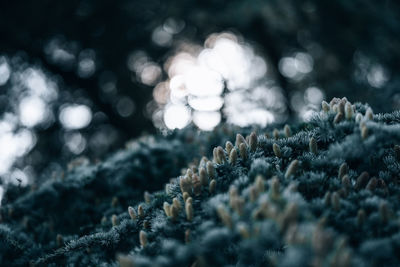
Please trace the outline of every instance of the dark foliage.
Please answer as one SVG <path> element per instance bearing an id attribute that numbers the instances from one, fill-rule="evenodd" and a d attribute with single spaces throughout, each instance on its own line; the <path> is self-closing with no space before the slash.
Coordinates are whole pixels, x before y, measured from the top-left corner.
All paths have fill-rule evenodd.
<path id="1" fill-rule="evenodd" d="M 59 173 L 37 188 L 27 189 L 12 187 L 8 188 L 1 210 L 2 216 L 0 250 L 1 262 L 7 266 L 22 266 L 27 264 L 55 266 L 64 265 L 87 266 L 191 266 L 250 266 L 398 266 L 400 262 L 399 190 L 400 156 L 400 112 L 373 115 L 371 108 L 359 103 L 352 105 L 346 99 L 333 99 L 330 104 L 323 103 L 323 111 L 316 113 L 310 122 L 285 127 L 281 130 L 271 128 L 258 130 L 258 136 L 247 129 L 236 129 L 224 126 L 211 133 L 198 134 L 190 128 L 167 137 L 150 137 L 133 142 L 125 149 L 97 164 L 87 164 L 83 161 L 75 162 L 65 175 Z M 211 152 L 212 147 L 223 143 L 223 139 L 233 140 L 236 131 L 248 136 L 237 135 L 235 144 L 227 142 L 225 148 L 214 147 L 212 162 L 199 156 Z M 178 174 L 182 166 L 189 166 L 179 177 L 170 179 Z"/>

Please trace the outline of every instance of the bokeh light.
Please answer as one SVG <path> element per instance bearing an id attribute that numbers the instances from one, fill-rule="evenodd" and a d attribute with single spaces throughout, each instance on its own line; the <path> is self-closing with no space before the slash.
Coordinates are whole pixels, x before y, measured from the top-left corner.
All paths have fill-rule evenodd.
<path id="1" fill-rule="evenodd" d="M 188 125 L 191 119 L 190 111 L 186 106 L 179 104 L 171 104 L 167 106 L 166 107 L 164 113 L 164 119 L 165 123 L 169 129 L 181 129 Z"/>
<path id="2" fill-rule="evenodd" d="M 0 57 L 0 86 L 4 85 L 8 80 L 10 76 L 11 72 L 10 67 L 7 62 L 5 58 L 6 57 Z"/>
<path id="3" fill-rule="evenodd" d="M 45 119 L 46 111 L 46 105 L 44 101 L 40 98 L 36 96 L 28 96 L 21 99 L 19 105 L 19 111 L 20 119 L 22 124 L 28 127 L 32 127 L 40 123 Z"/>
<path id="4" fill-rule="evenodd" d="M 312 57 L 308 53 L 300 52 L 295 52 L 292 56 L 284 57 L 280 60 L 279 65 L 279 70 L 282 75 L 293 80 L 298 81 L 302 79 L 309 73 L 313 70 L 313 61 Z"/>
<path id="5" fill-rule="evenodd" d="M 223 117 L 230 123 L 242 126 L 255 124 L 264 126 L 271 122 L 284 120 L 286 110 L 283 102 L 284 98 L 279 87 L 274 86 L 272 73 L 268 74 L 268 64 L 262 56 L 257 54 L 254 47 L 248 43 L 244 42 L 240 36 L 229 32 L 211 34 L 206 39 L 203 46 L 189 43 L 181 44 L 173 55 L 167 59 L 164 67 L 169 79 L 160 82 L 154 87 L 153 96 L 158 107 L 154 112 L 158 114 L 163 113 L 164 123 L 160 123 L 158 115 L 153 115 L 153 122 L 159 128 L 180 128 L 192 121 L 198 127 L 203 130 L 211 130 L 221 122 Z M 304 54 L 297 55 L 301 71 L 309 72 L 312 67 Z M 133 69 L 136 69 L 135 64 L 146 56 L 140 51 L 135 54 L 137 59 L 133 65 Z M 192 110 L 192 112 L 171 112 L 171 107 L 178 107 L 182 110 Z M 256 94 L 257 101 L 253 101 Z M 173 123 L 173 119 L 180 122 Z"/>
<path id="6" fill-rule="evenodd" d="M 92 117 L 92 113 L 89 107 L 84 105 L 78 105 L 72 104 L 74 105 L 66 105 L 63 107 L 61 109 L 59 117 L 60 121 L 65 128 L 70 129 L 80 129 L 85 127 L 88 126 L 91 121 Z"/>

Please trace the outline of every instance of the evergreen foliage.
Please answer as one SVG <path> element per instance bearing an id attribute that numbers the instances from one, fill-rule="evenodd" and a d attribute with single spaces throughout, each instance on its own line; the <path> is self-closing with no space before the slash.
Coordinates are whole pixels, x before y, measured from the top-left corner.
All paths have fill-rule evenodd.
<path id="1" fill-rule="evenodd" d="M 374 115 L 370 106 L 359 103 L 352 104 L 345 99 L 334 98 L 330 103 L 323 102 L 321 112 L 315 114 L 310 121 L 294 125 L 274 126 L 250 134 L 250 129 L 237 129 L 224 125 L 210 133 L 198 133 L 191 128 L 163 137 L 146 137 L 130 143 L 126 148 L 102 162 L 88 165 L 83 159 L 73 162 L 66 174 L 59 173 L 38 188 L 8 187 L 1 206 L 0 243 L 0 262 L 6 266 L 60 266 L 302 266 L 398 266 L 400 262 L 400 123 L 400 111 Z M 212 161 L 200 156 L 212 152 Z"/>

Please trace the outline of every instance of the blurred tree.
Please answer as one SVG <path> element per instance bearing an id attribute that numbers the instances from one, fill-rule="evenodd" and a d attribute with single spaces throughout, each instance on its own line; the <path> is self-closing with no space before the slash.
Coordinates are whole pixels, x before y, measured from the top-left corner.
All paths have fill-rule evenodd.
<path id="1" fill-rule="evenodd" d="M 63 161 L 77 154 L 84 154 L 96 158 L 134 137 L 146 132 L 155 132 L 151 119 L 152 107 L 147 104 L 152 100 L 152 90 L 155 84 L 166 77 L 163 65 L 168 56 L 185 40 L 200 44 L 212 33 L 230 30 L 236 32 L 252 43 L 268 61 L 269 71 L 275 74 L 276 82 L 284 91 L 288 114 L 293 118 L 299 111 L 299 106 L 307 104 L 303 97 L 305 90 L 311 86 L 322 88 L 327 98 L 346 95 L 351 101 L 369 102 L 377 112 L 400 108 L 399 73 L 400 51 L 400 3 L 394 0 L 376 1 L 347 0 L 327 1 L 312 0 L 299 2 L 294 0 L 246 1 L 233 0 L 179 1 L 174 0 L 112 1 L 77 0 L 60 2 L 48 1 L 17 1 L 0 2 L 0 97 L 3 122 L 13 122 L 12 132 L 16 134 L 22 129 L 28 129 L 32 136 L 34 148 L 25 149 L 30 153 L 17 163 L 21 168 L 28 165 L 39 171 L 51 161 Z M 47 119 L 32 125 L 21 120 L 23 97 L 32 94 L 18 89 L 32 73 L 37 74 L 49 84 L 55 84 L 57 97 L 43 100 L 48 114 Z M 60 119 L 66 104 L 75 107 L 90 108 L 90 124 L 78 127 L 69 127 Z M 312 72 L 303 76 L 292 69 L 304 56 L 311 57 Z M 134 69 L 151 63 L 156 77 L 139 77 Z M 31 84 L 30 88 L 38 88 L 37 84 Z"/>

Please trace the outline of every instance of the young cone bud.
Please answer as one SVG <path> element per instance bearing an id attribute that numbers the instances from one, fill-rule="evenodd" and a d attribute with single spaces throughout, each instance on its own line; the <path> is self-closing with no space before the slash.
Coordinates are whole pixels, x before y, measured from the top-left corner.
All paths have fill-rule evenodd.
<path id="1" fill-rule="evenodd" d="M 369 180 L 369 176 L 368 172 L 362 172 L 359 176 L 356 181 L 355 188 L 359 190 L 360 189 L 364 188 L 367 184 Z"/>
<path id="2" fill-rule="evenodd" d="M 138 214 L 140 218 L 143 218 L 144 216 L 144 210 L 141 204 L 140 206 L 139 204 L 138 209 Z"/>
<path id="3" fill-rule="evenodd" d="M 343 118 L 343 113 L 337 113 L 335 117 L 333 122 L 336 124 L 340 122 Z"/>
<path id="4" fill-rule="evenodd" d="M 142 230 L 139 233 L 139 240 L 142 247 L 145 247 L 147 245 L 148 241 L 147 237 L 147 233 Z"/>
<path id="5" fill-rule="evenodd" d="M 257 136 L 255 132 L 253 132 L 250 134 L 249 141 L 250 151 L 254 152 L 254 150 L 255 152 L 257 147 L 258 141 L 258 140 Z"/>
<path id="6" fill-rule="evenodd" d="M 249 230 L 247 225 L 244 223 L 239 223 L 237 226 L 237 230 L 243 239 L 248 239 L 250 236 Z"/>
<path id="7" fill-rule="evenodd" d="M 148 191 L 145 191 L 144 194 L 144 198 L 145 202 L 149 204 L 151 202 L 152 196 Z"/>
<path id="8" fill-rule="evenodd" d="M 236 186 L 232 185 L 231 185 L 229 189 L 229 194 L 230 198 L 233 198 L 238 196 L 238 190 Z"/>
<path id="9" fill-rule="evenodd" d="M 182 196 L 185 203 L 186 201 L 186 200 L 191 196 L 186 192 L 182 194 Z"/>
<path id="10" fill-rule="evenodd" d="M 340 98 L 335 97 L 333 98 L 332 99 L 329 103 L 330 106 L 332 107 L 337 104 L 339 103 L 340 99 Z"/>
<path id="11" fill-rule="evenodd" d="M 236 136 L 236 140 L 235 144 L 237 148 L 238 146 L 239 148 L 240 144 L 244 143 L 244 144 L 246 143 L 245 139 L 241 134 L 237 134 Z"/>
<path id="12" fill-rule="evenodd" d="M 278 146 L 275 142 L 273 145 L 273 151 L 276 157 L 280 158 L 282 156 L 281 151 L 279 145 Z"/>
<path id="13" fill-rule="evenodd" d="M 287 179 L 296 172 L 299 164 L 298 160 L 293 160 L 288 167 L 286 172 L 285 174 L 285 178 Z"/>
<path id="14" fill-rule="evenodd" d="M 369 181 L 366 187 L 366 189 L 371 191 L 375 190 L 375 187 L 376 189 L 378 183 L 378 179 L 376 177 L 372 177 Z"/>
<path id="15" fill-rule="evenodd" d="M 345 107 L 346 101 L 342 99 L 342 101 L 341 99 L 338 105 L 338 112 L 342 114 L 345 114 Z"/>
<path id="16" fill-rule="evenodd" d="M 330 106 L 326 101 L 322 101 L 321 107 L 322 105 L 322 110 L 325 112 L 329 112 L 330 110 Z"/>
<path id="17" fill-rule="evenodd" d="M 366 139 L 368 136 L 368 129 L 364 124 L 361 128 L 361 135 L 362 139 Z"/>
<path id="18" fill-rule="evenodd" d="M 119 221 L 118 223 L 118 217 L 114 214 L 113 216 L 112 214 L 111 221 L 113 226 L 114 226 L 118 225 Z"/>
<path id="19" fill-rule="evenodd" d="M 217 149 L 215 146 L 213 149 L 213 162 L 217 163 L 218 164 L 222 163 L 220 161 L 219 163 L 219 158 L 217 153 Z"/>
<path id="20" fill-rule="evenodd" d="M 197 181 L 193 183 L 193 191 L 194 195 L 198 196 L 201 195 L 201 188 L 202 188 L 201 184 L 199 180 L 197 180 Z"/>
<path id="21" fill-rule="evenodd" d="M 167 217 L 171 217 L 171 213 L 170 204 L 168 202 L 164 202 L 163 204 L 163 208 L 165 213 Z"/>
<path id="22" fill-rule="evenodd" d="M 338 113 L 339 110 L 338 105 L 339 104 L 335 104 L 332 106 L 332 110 L 336 113 Z"/>
<path id="23" fill-rule="evenodd" d="M 203 186 L 207 186 L 208 184 L 208 179 L 206 169 L 202 167 L 200 167 L 199 172 L 199 177 L 200 181 Z"/>
<path id="24" fill-rule="evenodd" d="M 264 179 L 263 178 L 261 175 L 257 175 L 255 181 L 255 186 L 259 194 L 260 193 L 261 193 L 265 191 Z"/>
<path id="25" fill-rule="evenodd" d="M 193 219 L 193 208 L 191 203 L 187 202 L 185 205 L 186 217 L 188 221 L 192 221 Z"/>
<path id="26" fill-rule="evenodd" d="M 253 184 L 251 187 L 250 185 L 249 192 L 249 198 L 251 202 L 255 202 L 258 197 L 258 193 L 257 189 Z"/>
<path id="27" fill-rule="evenodd" d="M 280 184 L 278 179 L 275 175 L 271 180 L 271 184 L 270 191 L 271 197 L 274 199 L 278 198 L 280 195 Z"/>
<path id="28" fill-rule="evenodd" d="M 230 164 L 234 165 L 236 163 L 237 159 L 237 153 L 236 149 L 232 149 L 231 153 L 230 151 L 229 160 Z"/>
<path id="29" fill-rule="evenodd" d="M 224 151 L 222 147 L 220 146 L 218 146 L 217 149 L 217 153 L 218 161 L 216 161 L 220 164 L 224 163 L 226 160 Z"/>
<path id="30" fill-rule="evenodd" d="M 210 194 L 214 194 L 216 190 L 216 180 L 215 179 L 211 180 L 211 181 L 209 185 L 209 192 Z"/>
<path id="31" fill-rule="evenodd" d="M 206 167 L 208 175 L 211 179 L 215 178 L 215 169 L 213 163 L 209 161 L 208 163 L 207 161 Z"/>
<path id="32" fill-rule="evenodd" d="M 353 117 L 354 113 L 352 105 L 348 102 L 347 102 L 345 106 L 345 116 L 347 120 L 351 120 Z"/>
<path id="33" fill-rule="evenodd" d="M 185 205 L 189 203 L 192 204 L 193 204 L 193 199 L 194 198 L 190 197 L 185 201 Z"/>
<path id="34" fill-rule="evenodd" d="M 188 177 L 182 177 L 181 175 L 180 179 L 179 184 L 180 182 L 180 188 L 182 193 L 188 192 L 186 193 L 189 193 L 190 192 L 192 188 L 190 187 L 192 187 Z"/>
<path id="35" fill-rule="evenodd" d="M 199 166 L 203 166 L 203 165 L 207 164 L 208 160 L 207 157 L 203 156 L 200 161 Z"/>
<path id="36" fill-rule="evenodd" d="M 137 218 L 137 215 L 133 207 L 129 206 L 128 208 L 128 212 L 131 219 L 134 220 Z"/>
<path id="37" fill-rule="evenodd" d="M 192 179 L 193 173 L 192 169 L 190 168 L 188 168 L 186 172 L 186 176 L 190 181 Z"/>
<path id="38" fill-rule="evenodd" d="M 232 228 L 232 219 L 230 215 L 223 205 L 219 205 L 217 209 L 217 213 L 219 217 L 225 226 L 229 228 Z"/>
<path id="39" fill-rule="evenodd" d="M 234 147 L 232 143 L 229 141 L 227 141 L 225 146 L 225 150 L 226 150 L 228 155 L 229 155 L 231 151 Z"/>
<path id="40" fill-rule="evenodd" d="M 344 190 L 349 190 L 351 186 L 351 183 L 349 178 L 347 174 L 343 176 L 341 182 L 342 182 L 342 186 L 346 189 Z"/>
<path id="41" fill-rule="evenodd" d="M 363 117 L 361 113 L 357 113 L 355 117 L 355 121 L 356 123 L 360 123 L 362 121 Z"/>
<path id="42" fill-rule="evenodd" d="M 171 206 L 170 207 L 170 213 L 172 221 L 176 221 L 177 218 L 179 214 L 179 211 L 177 207 L 173 205 Z"/>
<path id="43" fill-rule="evenodd" d="M 179 211 L 182 207 L 182 206 L 179 200 L 175 197 L 174 199 L 173 197 L 173 204 L 172 205 L 176 207 L 178 210 Z"/>
<path id="44" fill-rule="evenodd" d="M 292 134 L 290 126 L 287 124 L 284 126 L 284 133 L 287 138 L 292 136 Z"/>
<path id="45" fill-rule="evenodd" d="M 373 120 L 373 115 L 374 117 L 372 109 L 370 107 L 368 108 L 367 109 L 365 114 L 365 118 L 367 118 L 369 120 Z"/>
<path id="46" fill-rule="evenodd" d="M 119 265 L 117 266 L 124 267 L 133 267 L 135 266 L 135 262 L 134 261 L 130 256 L 126 255 L 118 254 L 117 256 L 117 260 Z"/>
<path id="47" fill-rule="evenodd" d="M 245 143 L 241 143 L 239 146 L 239 152 L 242 159 L 245 160 L 247 159 L 247 147 Z"/>
<path id="48" fill-rule="evenodd" d="M 273 135 L 274 139 L 278 139 L 279 137 L 279 133 L 278 129 L 275 128 L 273 131 Z"/>

